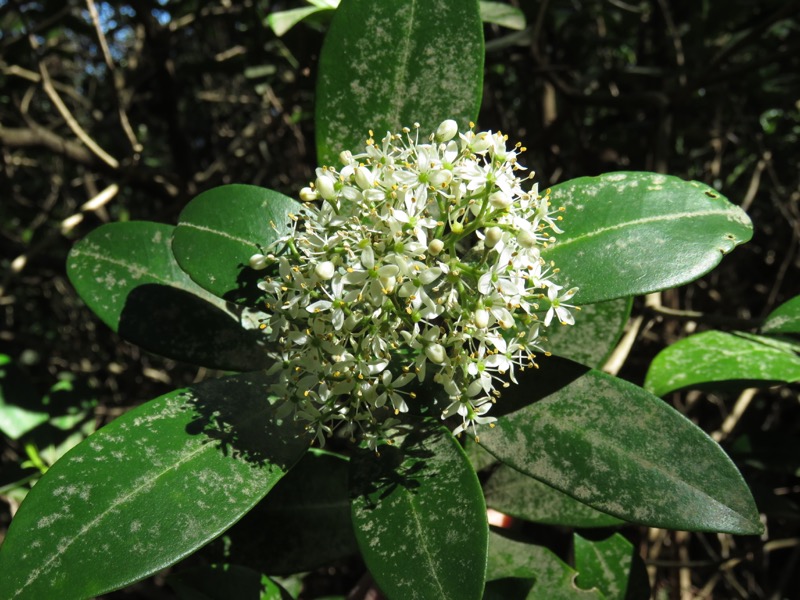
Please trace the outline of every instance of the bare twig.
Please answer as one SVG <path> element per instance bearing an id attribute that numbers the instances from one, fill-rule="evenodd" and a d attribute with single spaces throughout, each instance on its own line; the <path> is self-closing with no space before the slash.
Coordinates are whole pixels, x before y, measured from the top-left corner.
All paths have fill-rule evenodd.
<path id="1" fill-rule="evenodd" d="M 66 106 L 53 85 L 51 78 L 47 69 L 43 62 L 39 60 L 39 69 L 42 80 L 42 86 L 45 92 L 60 114 L 70 129 L 87 148 L 101 160 L 114 169 L 119 168 L 119 162 L 113 157 L 102 149 L 88 134 L 81 126 Z M 39 47 L 35 37 L 31 34 L 29 37 L 31 47 L 35 50 Z"/>
<path id="2" fill-rule="evenodd" d="M 109 74 L 113 83 L 114 95 L 117 106 L 120 123 L 134 153 L 140 153 L 143 149 L 136 137 L 131 126 L 122 98 L 123 85 L 120 77 L 116 69 L 104 34 L 101 25 L 98 13 L 95 4 L 93 0 L 86 0 L 87 6 L 94 25 L 106 64 L 109 70 Z"/>

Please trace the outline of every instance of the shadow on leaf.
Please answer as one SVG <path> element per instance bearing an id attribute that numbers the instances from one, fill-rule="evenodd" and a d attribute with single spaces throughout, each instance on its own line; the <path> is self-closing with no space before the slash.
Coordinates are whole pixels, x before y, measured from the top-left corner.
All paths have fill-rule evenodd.
<path id="1" fill-rule="evenodd" d="M 128 296 L 119 321 L 118 333 L 127 340 L 155 353 L 168 357 L 198 364 L 211 368 L 241 371 L 251 371 L 265 368 L 270 364 L 263 347 L 264 336 L 257 330 L 246 330 L 234 315 L 189 292 L 165 285 L 155 284 L 145 284 L 135 288 Z"/>

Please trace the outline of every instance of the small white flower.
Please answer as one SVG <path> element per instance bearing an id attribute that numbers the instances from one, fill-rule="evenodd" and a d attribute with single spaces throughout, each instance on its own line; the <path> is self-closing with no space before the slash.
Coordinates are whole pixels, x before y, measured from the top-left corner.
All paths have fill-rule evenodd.
<path id="1" fill-rule="evenodd" d="M 446 120 L 432 133 L 421 137 L 417 127 L 376 140 L 372 131 L 362 153 L 344 152 L 340 156 L 341 167 L 317 168 L 315 182 L 299 191 L 302 201 L 326 200 L 318 204 L 305 204 L 301 213 L 292 218 L 291 232 L 249 260 L 251 268 L 275 267 L 258 285 L 270 318 L 263 328 L 271 343 L 276 382 L 270 391 L 283 400 L 279 413 L 306 421 L 321 443 L 337 426 L 375 448 L 383 430 L 397 422 L 382 416 L 388 406 L 398 413 L 408 411 L 415 397 L 412 385 L 433 381 L 449 400 L 443 415 L 461 418 L 453 433 L 469 430 L 477 436 L 477 427 L 494 421 L 487 414 L 502 388 L 516 382 L 515 371 L 534 365 L 534 352 L 542 352 L 543 330 L 555 317 L 562 323 L 574 323 L 568 302 L 576 291 L 561 292 L 555 280 L 557 269 L 541 260 L 541 248 L 553 242 L 562 215 L 536 187 L 524 191 L 518 145 L 510 149 L 501 133 L 467 131 L 459 134 L 456 121 Z"/>

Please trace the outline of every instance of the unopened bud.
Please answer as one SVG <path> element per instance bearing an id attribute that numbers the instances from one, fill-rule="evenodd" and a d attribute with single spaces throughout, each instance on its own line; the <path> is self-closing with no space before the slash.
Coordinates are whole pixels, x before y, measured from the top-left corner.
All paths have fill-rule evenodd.
<path id="1" fill-rule="evenodd" d="M 486 229 L 485 234 L 485 238 L 484 243 L 487 248 L 493 248 L 501 240 L 503 233 L 499 227 L 494 226 Z"/>
<path id="2" fill-rule="evenodd" d="M 310 187 L 303 187 L 300 191 L 299 196 L 301 201 L 306 202 L 310 202 L 315 201 L 318 197 L 317 193 Z"/>
<path id="3" fill-rule="evenodd" d="M 357 184 L 362 190 L 366 190 L 372 188 L 374 184 L 374 177 L 371 171 L 365 167 L 361 166 L 355 170 L 355 179 Z"/>
<path id="4" fill-rule="evenodd" d="M 537 240 L 534 234 L 527 230 L 521 230 L 517 236 L 517 241 L 522 247 L 527 248 L 532 248 L 536 246 Z"/>
<path id="5" fill-rule="evenodd" d="M 432 256 L 436 256 L 440 254 L 444 248 L 444 242 L 438 239 L 434 239 L 429 243 L 428 247 L 428 251 Z"/>
<path id="6" fill-rule="evenodd" d="M 444 364 L 446 360 L 446 355 L 444 347 L 441 344 L 435 343 L 430 345 L 425 348 L 425 353 L 428 359 L 435 364 Z"/>
<path id="7" fill-rule="evenodd" d="M 255 270 L 261 270 L 265 269 L 268 265 L 267 257 L 261 254 L 253 254 L 249 259 L 248 263 L 251 268 Z"/>
<path id="8" fill-rule="evenodd" d="M 490 195 L 489 200 L 490 204 L 494 207 L 498 209 L 503 209 L 508 208 L 511 204 L 511 199 L 508 195 L 501 191 L 496 191 Z"/>
<path id="9" fill-rule="evenodd" d="M 328 280 L 332 279 L 335 273 L 335 266 L 332 262 L 328 261 L 324 261 L 316 265 L 314 271 L 317 276 L 322 280 Z"/>
<path id="10" fill-rule="evenodd" d="M 458 132 L 458 126 L 455 120 L 449 119 L 442 122 L 437 129 L 435 135 L 435 140 L 438 142 L 446 142 L 452 139 Z"/>
<path id="11" fill-rule="evenodd" d="M 317 178 L 315 183 L 319 195 L 326 200 L 332 200 L 336 197 L 336 193 L 334 185 L 334 181 L 330 178 L 322 176 Z"/>
<path id="12" fill-rule="evenodd" d="M 489 319 L 490 315 L 488 311 L 484 309 L 479 309 L 474 312 L 473 318 L 473 322 L 476 327 L 480 329 L 483 329 L 487 327 L 489 323 Z"/>

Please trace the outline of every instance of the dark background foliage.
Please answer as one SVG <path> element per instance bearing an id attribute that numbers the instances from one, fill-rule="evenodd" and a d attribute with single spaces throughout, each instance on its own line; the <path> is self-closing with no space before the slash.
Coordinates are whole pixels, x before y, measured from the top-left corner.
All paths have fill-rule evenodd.
<path id="1" fill-rule="evenodd" d="M 174 223 L 185 203 L 198 193 L 224 183 L 250 183 L 294 195 L 311 178 L 315 167 L 313 116 L 315 70 L 325 25 L 299 25 L 278 39 L 264 23 L 268 13 L 300 4 L 262 0 L 160 1 L 0 0 L 0 354 L 9 355 L 32 403 L 50 398 L 49 412 L 56 412 L 52 385 L 71 381 L 69 405 L 95 400 L 90 418 L 99 426 L 139 402 L 216 373 L 143 353 L 115 336 L 87 310 L 66 279 L 64 263 L 71 244 L 103 222 L 140 219 Z M 528 147 L 525 164 L 535 170 L 541 186 L 611 170 L 650 170 L 708 182 L 748 211 L 756 225 L 753 241 L 727 257 L 719 268 L 694 284 L 636 303 L 635 345 L 619 368 L 622 376 L 641 384 L 650 360 L 660 349 L 690 333 L 709 327 L 745 327 L 800 291 L 800 151 L 800 2 L 727 0 L 542 0 L 515 3 L 525 12 L 529 26 L 521 33 L 487 26 L 487 62 L 480 128 L 500 129 Z M 759 392 L 733 429 L 718 434 L 750 482 L 771 527 L 762 539 L 630 529 L 648 563 L 658 597 L 779 598 L 798 594 L 798 429 L 797 386 Z M 14 484 L 37 471 L 21 466 L 33 445 L 40 448 L 66 433 L 43 427 L 0 446 L 0 539 L 18 503 Z M 738 397 L 734 394 L 693 392 L 668 398 L 708 432 L 718 431 Z M 348 586 L 359 567 L 349 564 L 307 581 L 307 597 Z M 140 593 L 169 596 L 155 581 Z"/>

